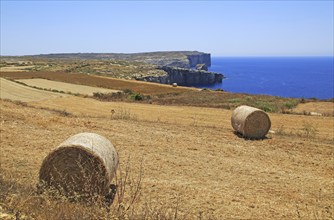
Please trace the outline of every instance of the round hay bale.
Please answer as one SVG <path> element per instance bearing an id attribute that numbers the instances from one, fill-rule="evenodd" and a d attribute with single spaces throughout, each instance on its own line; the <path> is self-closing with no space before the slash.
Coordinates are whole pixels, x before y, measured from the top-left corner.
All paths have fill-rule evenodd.
<path id="1" fill-rule="evenodd" d="M 56 190 L 58 194 L 64 195 L 69 198 L 80 199 L 89 199 L 98 196 L 104 196 L 108 194 L 112 179 L 116 171 L 118 163 L 118 156 L 114 147 L 110 141 L 104 137 L 94 133 L 79 133 L 69 138 L 62 143 L 55 149 L 47 155 L 42 164 L 39 173 L 40 186 L 44 189 L 47 188 L 51 191 Z"/>
<path id="2" fill-rule="evenodd" d="M 233 111 L 231 119 L 231 123 L 234 130 L 242 134 L 244 137 L 257 139 L 264 138 L 265 136 L 268 132 L 271 126 L 271 122 L 269 116 L 263 111 L 259 109 L 252 107 L 243 105 L 238 107 Z"/>

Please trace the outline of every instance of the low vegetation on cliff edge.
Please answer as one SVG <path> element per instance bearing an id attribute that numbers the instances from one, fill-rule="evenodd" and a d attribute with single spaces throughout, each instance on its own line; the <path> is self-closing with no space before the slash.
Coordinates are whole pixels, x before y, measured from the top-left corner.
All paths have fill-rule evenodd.
<path id="1" fill-rule="evenodd" d="M 205 90 L 195 91 L 179 92 L 162 94 L 146 95 L 134 92 L 128 89 L 121 91 L 123 92 L 104 94 L 106 93 L 94 93 L 93 97 L 102 101 L 140 101 L 144 103 L 163 105 L 182 105 L 187 106 L 208 107 L 228 109 L 233 109 L 240 105 L 249 105 L 263 110 L 269 112 L 292 113 L 292 111 L 300 102 L 307 102 L 303 99 L 285 98 L 276 97 L 272 96 L 256 95 L 239 94 L 220 91 Z"/>

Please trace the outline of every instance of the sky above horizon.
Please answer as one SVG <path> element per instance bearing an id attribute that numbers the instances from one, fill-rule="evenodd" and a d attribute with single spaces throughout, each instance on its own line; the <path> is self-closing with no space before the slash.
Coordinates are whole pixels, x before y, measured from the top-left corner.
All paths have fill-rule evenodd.
<path id="1" fill-rule="evenodd" d="M 55 53 L 129 53 L 159 51 L 198 51 L 210 53 L 214 56 L 334 56 L 333 33 L 333 0 L 295 1 L 29 1 L 1 0 L 1 55 L 29 55 Z"/>

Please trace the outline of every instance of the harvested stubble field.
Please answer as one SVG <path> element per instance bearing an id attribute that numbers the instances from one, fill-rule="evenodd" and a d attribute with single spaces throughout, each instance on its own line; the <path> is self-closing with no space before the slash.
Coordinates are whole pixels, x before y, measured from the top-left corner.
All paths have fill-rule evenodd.
<path id="1" fill-rule="evenodd" d="M 334 105 L 332 101 L 332 103 L 326 102 L 317 101 L 317 102 L 302 103 L 295 107 L 294 112 L 299 113 L 311 113 L 309 112 L 319 113 L 323 115 L 332 116 L 334 116 Z"/>
<path id="2" fill-rule="evenodd" d="M 79 94 L 91 96 L 96 92 L 105 93 L 113 93 L 118 92 L 118 90 L 114 90 L 101 88 L 94 87 L 81 85 L 77 85 L 69 83 L 59 82 L 50 80 L 42 79 L 23 79 L 21 80 L 15 80 L 17 81 L 25 84 L 31 87 L 35 87 L 43 89 L 61 91 L 66 93 Z"/>
<path id="3" fill-rule="evenodd" d="M 115 145 L 120 157 L 120 167 L 125 167 L 130 156 L 131 174 L 137 177 L 142 163 L 143 171 L 141 195 L 134 205 L 135 211 L 127 210 L 123 218 L 129 217 L 133 219 L 264 219 L 332 219 L 334 211 L 333 203 L 334 165 L 334 122 L 332 117 L 314 117 L 298 115 L 269 114 L 272 121 L 272 132 L 263 140 L 246 140 L 235 135 L 230 124 L 231 110 L 212 108 L 177 106 L 170 106 L 117 102 L 102 102 L 88 98 L 70 97 L 31 102 L 24 104 L 0 100 L 1 114 L 1 165 L 0 204 L 5 213 L 40 219 L 101 219 L 111 217 L 107 212 L 99 209 L 89 209 L 81 205 L 49 199 L 33 194 L 38 178 L 38 171 L 45 156 L 59 144 L 70 136 L 82 132 L 94 132 L 105 136 Z M 116 200 L 113 205 L 118 212 L 123 205 Z M 129 181 L 130 186 L 135 181 Z"/>
<path id="4" fill-rule="evenodd" d="M 18 72 L 25 71 L 30 68 L 35 67 L 33 66 L 26 65 L 24 66 L 11 66 L 1 67 L 0 70 L 2 72 Z"/>
<path id="5" fill-rule="evenodd" d="M 63 94 L 55 93 L 48 91 L 39 90 L 22 85 L 2 78 L 0 78 L 0 90 L 1 88 L 0 97 L 2 99 L 7 99 L 11 100 L 27 102 L 32 101 L 49 99 L 59 97 L 64 97 L 68 95 Z"/>

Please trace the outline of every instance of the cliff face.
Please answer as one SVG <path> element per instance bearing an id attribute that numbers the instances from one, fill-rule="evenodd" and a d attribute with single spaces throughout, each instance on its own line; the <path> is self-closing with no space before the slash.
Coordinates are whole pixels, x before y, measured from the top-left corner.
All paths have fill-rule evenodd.
<path id="1" fill-rule="evenodd" d="M 211 55 L 207 53 L 200 53 L 202 54 L 188 55 L 187 56 L 189 62 L 189 66 L 190 68 L 195 67 L 196 67 L 197 64 L 204 64 L 209 67 L 211 66 Z"/>
<path id="2" fill-rule="evenodd" d="M 169 57 L 155 57 L 153 60 L 152 58 L 144 60 L 144 61 L 148 63 L 157 65 L 173 67 L 188 68 L 192 68 L 196 67 L 197 64 L 204 64 L 208 67 L 212 66 L 211 65 L 211 55 L 208 53 L 196 52 L 198 53 L 190 53 L 188 54 L 184 53 L 185 56 L 180 56 L 177 58 L 172 59 Z"/>
<path id="3" fill-rule="evenodd" d="M 149 76 L 138 78 L 135 79 L 144 81 L 160 83 L 165 84 L 169 84 L 176 83 L 179 85 L 184 86 L 207 85 L 217 83 L 221 83 L 224 77 L 222 74 L 215 73 L 201 70 L 187 69 L 183 68 L 179 68 L 163 66 L 158 69 L 164 70 L 167 74 L 163 76 Z"/>
<path id="4" fill-rule="evenodd" d="M 161 66 L 177 67 L 186 68 L 190 68 L 189 62 L 188 59 L 185 58 L 181 59 L 182 58 L 178 59 L 162 58 L 157 58 L 153 59 L 148 59 L 141 61 L 150 64 Z"/>
<path id="5" fill-rule="evenodd" d="M 171 55 L 172 54 L 167 54 L 162 53 L 155 56 L 147 57 L 136 61 L 142 61 L 150 64 L 162 66 L 176 67 L 185 68 L 191 68 L 196 67 L 197 64 L 204 64 L 209 67 L 211 66 L 211 56 L 209 53 L 195 52 L 185 52 L 181 53 L 181 52 L 176 56 L 175 54 Z"/>

